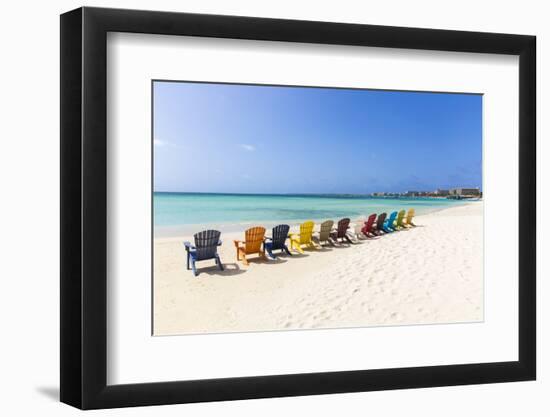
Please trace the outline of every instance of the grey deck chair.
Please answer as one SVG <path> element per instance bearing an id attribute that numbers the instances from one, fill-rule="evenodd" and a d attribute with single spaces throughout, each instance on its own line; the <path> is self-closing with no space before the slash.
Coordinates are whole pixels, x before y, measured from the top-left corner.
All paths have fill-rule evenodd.
<path id="1" fill-rule="evenodd" d="M 334 221 L 330 220 L 327 220 L 320 225 L 320 230 L 318 233 L 318 238 L 319 244 L 324 244 L 322 243 L 327 242 L 332 245 L 333 243 L 330 238 L 330 235 L 333 227 Z"/>

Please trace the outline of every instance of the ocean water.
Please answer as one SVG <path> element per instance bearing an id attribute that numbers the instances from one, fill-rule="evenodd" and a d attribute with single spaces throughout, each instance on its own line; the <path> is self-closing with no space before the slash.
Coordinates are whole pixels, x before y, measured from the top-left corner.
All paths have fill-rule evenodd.
<path id="1" fill-rule="evenodd" d="M 465 204 L 461 201 L 436 198 L 378 198 L 361 195 L 273 195 L 227 194 L 178 193 L 155 192 L 153 196 L 154 220 L 155 235 L 170 235 L 178 233 L 194 233 L 207 228 L 213 228 L 225 231 L 237 231 L 253 225 L 261 225 L 268 227 L 281 223 L 296 224 L 306 220 L 323 221 L 329 219 L 336 221 L 344 217 L 355 219 L 367 216 L 372 213 L 379 213 L 411 208 L 415 209 L 417 215 L 435 211 L 448 207 Z"/>

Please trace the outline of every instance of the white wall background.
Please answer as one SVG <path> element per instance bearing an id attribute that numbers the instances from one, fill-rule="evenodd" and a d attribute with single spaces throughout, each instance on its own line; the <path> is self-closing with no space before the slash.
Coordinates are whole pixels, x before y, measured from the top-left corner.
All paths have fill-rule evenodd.
<path id="1" fill-rule="evenodd" d="M 59 14 L 82 5 L 77 1 L 61 0 L 54 3 L 33 1 L 3 3 L 0 25 L 1 62 L 0 115 L 0 183 L 3 198 L 0 203 L 0 321 L 2 333 L 0 345 L 0 409 L 4 415 L 74 415 L 78 411 L 57 402 L 58 389 L 59 221 Z M 550 158 L 549 148 L 541 139 L 548 134 L 548 122 L 543 120 L 550 91 L 544 72 L 549 74 L 550 36 L 545 2 L 532 0 L 510 2 L 494 0 L 481 2 L 468 0 L 449 2 L 423 0 L 363 1 L 312 1 L 282 0 L 267 2 L 248 0 L 189 0 L 185 2 L 164 0 L 88 1 L 84 4 L 91 6 L 116 7 L 349 22 L 388 25 L 533 34 L 538 36 L 538 66 L 539 260 L 550 248 L 550 228 L 539 214 L 550 210 L 550 198 L 541 194 L 549 176 L 550 168 L 541 166 L 541 162 Z M 545 415 L 550 407 L 544 394 L 550 391 L 550 362 L 546 359 L 550 337 L 550 327 L 546 322 L 550 307 L 542 303 L 550 294 L 550 285 L 544 280 L 550 273 L 550 267 L 541 262 L 539 268 L 539 361 L 537 382 L 291 398 L 100 411 L 93 415 L 190 415 L 204 416 L 217 415 L 236 416 L 317 414 L 376 415 L 450 416 L 479 415 Z"/>

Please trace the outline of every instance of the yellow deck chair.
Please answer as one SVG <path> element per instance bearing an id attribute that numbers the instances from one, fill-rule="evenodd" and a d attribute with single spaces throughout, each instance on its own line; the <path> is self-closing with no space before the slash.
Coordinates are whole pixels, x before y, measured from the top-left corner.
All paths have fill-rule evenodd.
<path id="1" fill-rule="evenodd" d="M 260 257 L 265 258 L 265 254 L 264 250 L 263 245 L 265 234 L 265 227 L 254 227 L 245 231 L 245 241 L 234 240 L 235 245 L 237 253 L 237 261 L 242 260 L 244 265 L 250 264 L 246 258 L 246 255 L 253 254 L 258 254 Z"/>
<path id="2" fill-rule="evenodd" d="M 402 229 L 406 227 L 406 225 L 404 221 L 405 215 L 405 210 L 401 210 L 398 214 L 395 225 L 395 228 L 400 229 Z"/>
<path id="3" fill-rule="evenodd" d="M 314 225 L 314 221 L 306 221 L 300 225 L 300 233 L 291 233 L 289 236 L 290 240 L 291 248 L 303 254 L 304 252 L 301 246 L 306 246 L 312 248 L 318 248 L 315 244 L 312 239 Z"/>
<path id="4" fill-rule="evenodd" d="M 412 222 L 412 220 L 415 214 L 415 210 L 412 208 L 410 208 L 407 213 L 404 224 L 407 227 L 413 227 L 417 226 Z"/>

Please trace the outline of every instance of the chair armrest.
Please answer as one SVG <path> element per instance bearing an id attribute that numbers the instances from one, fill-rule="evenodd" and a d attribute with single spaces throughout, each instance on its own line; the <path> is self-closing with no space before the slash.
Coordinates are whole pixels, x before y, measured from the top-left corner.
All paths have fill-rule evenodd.
<path id="1" fill-rule="evenodd" d="M 186 251 L 192 250 L 196 248 L 189 242 L 188 241 L 184 241 L 183 244 L 185 247 Z"/>
<path id="2" fill-rule="evenodd" d="M 220 246 L 222 245 L 222 240 L 221 239 L 219 240 L 217 245 Z"/>
<path id="3" fill-rule="evenodd" d="M 264 237 L 264 241 L 269 240 L 273 240 L 272 237 L 266 237 L 268 236 Z"/>

